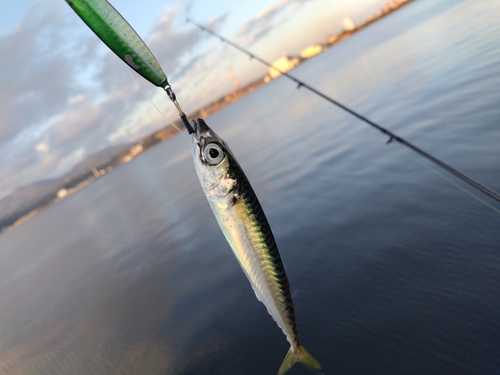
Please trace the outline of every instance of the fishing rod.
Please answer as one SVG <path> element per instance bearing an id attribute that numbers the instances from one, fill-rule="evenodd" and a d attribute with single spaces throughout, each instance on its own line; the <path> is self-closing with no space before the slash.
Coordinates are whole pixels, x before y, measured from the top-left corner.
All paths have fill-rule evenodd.
<path id="1" fill-rule="evenodd" d="M 297 84 L 297 89 L 303 87 L 354 116 L 360 120 L 377 129 L 389 138 L 386 143 L 388 144 L 395 141 L 406 147 L 432 162 L 441 168 L 485 194 L 499 202 L 500 202 L 500 194 L 489 188 L 483 184 L 471 178 L 430 154 L 399 136 L 374 122 L 350 108 L 342 104 L 288 73 L 280 70 L 267 61 L 256 55 L 244 48 L 212 30 L 207 28 L 188 18 L 187 17 L 186 21 L 205 31 L 247 55 L 252 59 L 254 59 L 271 68 L 277 71 Z"/>
<path id="2" fill-rule="evenodd" d="M 177 101 L 176 96 L 164 72 L 156 59 L 145 43 L 135 31 L 114 7 L 107 0 L 65 0 L 68 4 L 96 35 L 121 59 L 138 74 L 156 86 L 163 88 L 177 109 L 182 122 L 190 135 L 194 131 L 185 114 Z"/>

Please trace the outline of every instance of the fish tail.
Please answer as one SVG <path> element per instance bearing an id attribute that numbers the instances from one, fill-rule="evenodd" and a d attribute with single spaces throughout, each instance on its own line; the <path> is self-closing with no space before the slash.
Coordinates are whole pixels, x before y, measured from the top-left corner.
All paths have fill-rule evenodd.
<path id="1" fill-rule="evenodd" d="M 315 370 L 321 373 L 325 373 L 319 363 L 303 346 L 299 346 L 298 350 L 294 350 L 293 346 L 292 346 L 285 357 L 281 366 L 278 372 L 278 375 L 282 375 L 292 367 L 296 362 L 300 362 L 314 370 Z"/>

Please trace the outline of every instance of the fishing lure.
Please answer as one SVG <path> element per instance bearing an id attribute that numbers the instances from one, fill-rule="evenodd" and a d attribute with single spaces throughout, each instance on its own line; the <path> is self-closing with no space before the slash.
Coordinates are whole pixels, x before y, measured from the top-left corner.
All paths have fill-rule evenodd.
<path id="1" fill-rule="evenodd" d="M 169 85 L 167 77 L 156 59 L 147 46 L 135 31 L 121 15 L 108 1 L 98 0 L 65 0 L 71 7 L 105 44 L 120 58 L 135 71 L 147 80 L 157 86 L 163 88 Z"/>
<path id="2" fill-rule="evenodd" d="M 114 53 L 136 72 L 144 78 L 156 86 L 163 88 L 178 110 L 181 119 L 188 132 L 192 133 L 193 131 L 187 117 L 182 110 L 163 70 L 154 56 L 142 39 L 114 7 L 106 0 L 65 0 L 70 6 L 87 25 Z"/>
<path id="3" fill-rule="evenodd" d="M 201 118 L 197 122 L 193 121 L 192 148 L 194 165 L 203 190 L 221 229 L 232 249 L 243 271 L 249 280 L 257 298 L 265 305 L 269 313 L 283 331 L 291 346 L 277 374 L 284 374 L 295 362 L 301 362 L 315 370 L 322 372 L 322 367 L 299 343 L 293 303 L 291 296 L 289 284 L 274 237 L 263 210 L 248 180 L 239 164 L 227 145 Z"/>

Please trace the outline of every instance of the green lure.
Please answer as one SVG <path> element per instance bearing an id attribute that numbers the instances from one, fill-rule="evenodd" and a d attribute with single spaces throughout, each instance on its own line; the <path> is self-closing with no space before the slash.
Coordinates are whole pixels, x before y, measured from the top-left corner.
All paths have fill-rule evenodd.
<path id="1" fill-rule="evenodd" d="M 65 0 L 90 28 L 115 54 L 140 75 L 156 86 L 164 88 L 169 85 L 167 77 L 153 54 L 135 31 L 113 6 L 106 0 Z"/>

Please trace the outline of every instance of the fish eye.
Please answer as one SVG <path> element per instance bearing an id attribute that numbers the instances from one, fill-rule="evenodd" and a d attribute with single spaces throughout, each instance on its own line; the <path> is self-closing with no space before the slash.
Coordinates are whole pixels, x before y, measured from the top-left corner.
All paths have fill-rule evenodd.
<path id="1" fill-rule="evenodd" d="M 215 143 L 212 143 L 207 145 L 204 149 L 204 155 L 206 162 L 210 165 L 216 165 L 220 163 L 223 159 L 224 157 L 224 153 L 219 145 Z"/>

